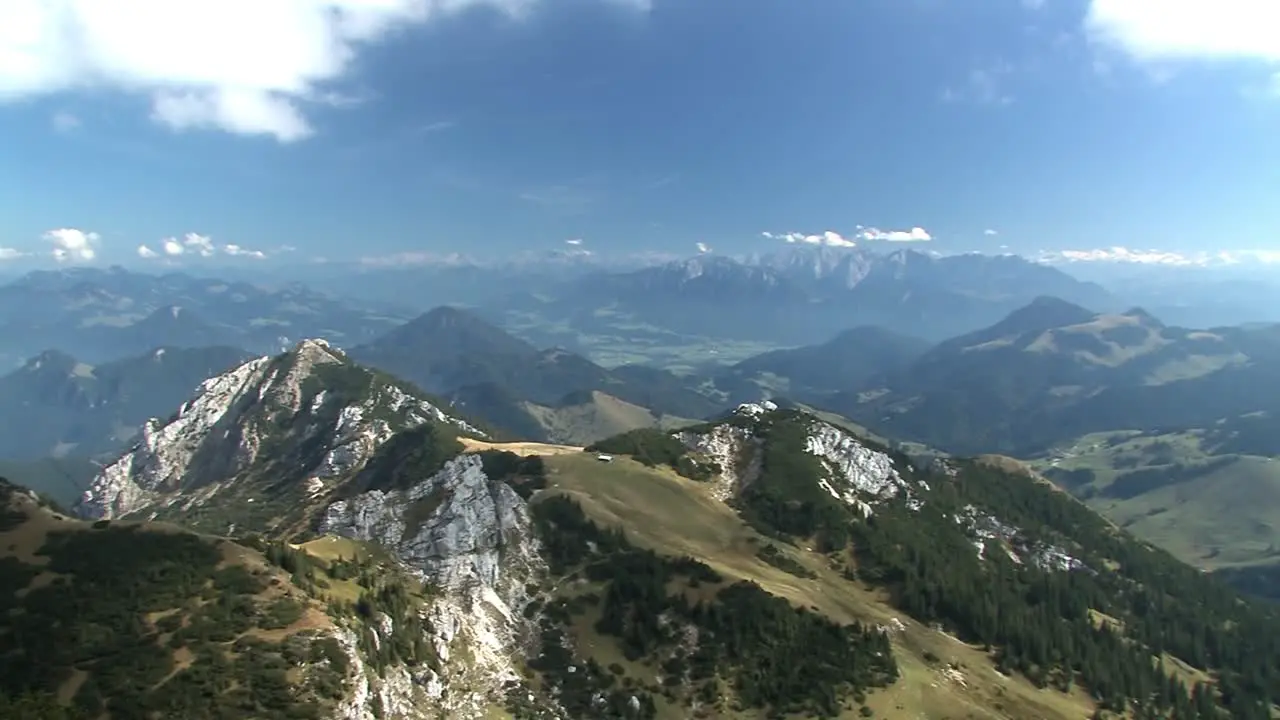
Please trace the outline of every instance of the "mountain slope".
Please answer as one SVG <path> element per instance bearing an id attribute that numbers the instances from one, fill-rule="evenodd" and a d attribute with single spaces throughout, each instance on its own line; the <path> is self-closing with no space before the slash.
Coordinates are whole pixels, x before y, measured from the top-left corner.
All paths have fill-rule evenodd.
<path id="1" fill-rule="evenodd" d="M 605 369 L 579 355 L 560 349 L 539 350 L 472 313 L 455 308 L 440 307 L 425 314 L 370 343 L 350 349 L 351 358 L 403 378 L 435 394 L 456 398 L 472 408 L 471 413 L 509 431 L 524 431 L 531 427 L 518 407 L 522 402 L 551 408 L 563 405 L 565 396 L 575 393 L 600 391 L 659 412 L 702 418 L 721 409 L 720 405 L 686 387 L 678 378 L 661 370 Z"/>
<path id="2" fill-rule="evenodd" d="M 862 386 L 872 379 L 909 363 L 927 351 L 931 345 L 925 341 L 901 335 L 880 327 L 859 327 L 844 331 L 822 344 L 765 352 L 737 363 L 711 379 L 715 389 L 738 402 L 758 400 L 764 393 L 806 398 Z"/>
<path id="3" fill-rule="evenodd" d="M 1168 327 L 1138 308 L 1121 314 L 1095 314 L 1054 299 L 1041 299 L 991 327 L 941 343 L 877 387 L 863 387 L 830 397 L 824 405 L 895 437 L 919 441 L 962 454 L 991 451 L 1025 456 L 1091 432 L 1163 428 L 1210 428 L 1224 418 L 1238 418 L 1280 406 L 1280 334 L 1276 328 L 1221 328 L 1205 331 Z"/>
<path id="4" fill-rule="evenodd" d="M 912 363 L 873 382 L 810 402 L 848 416 L 884 435 L 962 454 L 996 452 L 1024 458 L 1113 520 L 1198 566 L 1210 568 L 1276 561 L 1280 529 L 1271 499 L 1280 482 L 1280 468 L 1269 459 L 1280 453 L 1280 331 L 1275 327 L 1188 329 L 1169 327 L 1139 308 L 1116 314 L 1097 314 L 1058 299 L 1042 297 L 993 326 L 940 343 Z"/>
<path id="5" fill-rule="evenodd" d="M 24 491 L 0 479 L 0 575 L 8 592 L 0 618 L 0 634 L 6 637 L 5 652 L 0 654 L 0 711 L 8 718 L 125 717 L 178 717 L 194 720 L 247 716 L 266 719 L 369 717 L 369 713 L 395 711 L 395 703 L 413 703 L 434 713 L 450 710 L 421 680 L 434 678 L 442 656 L 422 641 L 422 620 L 406 611 L 424 593 L 420 582 L 352 545 L 351 556 L 341 561 L 317 559 L 278 543 L 238 543 L 157 524 L 74 521 L 42 506 Z"/>
<path id="6" fill-rule="evenodd" d="M 160 347 L 141 355 L 92 366 L 59 351 L 46 351 L 28 361 L 23 367 L 0 378 L 0 418 L 8 430 L 0 437 L 0 458 L 12 460 L 32 460 L 53 455 L 73 454 L 84 457 L 115 451 L 135 434 L 139 426 L 151 416 L 167 413 L 186 398 L 200 382 L 243 361 L 249 354 L 236 348 L 217 346 L 194 348 Z"/>
<path id="7" fill-rule="evenodd" d="M 992 646 L 997 664 L 1049 685 L 1060 683 L 1053 658 L 1078 657 L 1073 680 L 1100 694 L 1106 706 L 1119 707 L 1122 687 L 1160 687 L 1162 668 L 1147 676 L 1140 647 L 1158 648 L 1202 670 L 1217 670 L 1223 691 L 1230 690 L 1233 717 L 1267 717 L 1280 686 L 1275 665 L 1257 677 L 1252 659 L 1274 652 L 1280 618 L 1273 607 L 1243 607 L 1229 591 L 1163 553 L 1120 532 L 1074 500 L 1020 470 L 982 461 L 946 461 L 925 472 L 858 440 L 837 427 L 801 413 L 748 405 L 730 422 L 682 431 L 679 437 L 701 462 L 712 462 L 724 471 L 711 483 L 711 494 L 725 498 L 752 525 L 769 535 L 813 545 L 863 581 L 889 590 L 896 604 L 920 620 L 938 622 L 964 639 Z M 1197 626 L 1234 650 L 1208 655 L 1189 628 Z M 1195 716 L 1187 706 L 1208 703 L 1207 697 L 1177 699 L 1169 696 L 1180 717 Z M 1250 631 L 1217 633 L 1227 616 L 1237 617 Z M 1110 618 L 1117 637 L 1095 633 L 1098 617 Z M 1033 598 L 1055 597 L 1047 607 Z M 867 519 L 849 524 L 850 515 Z"/>
<path id="8" fill-rule="evenodd" d="M 581 445 L 587 445 L 602 439 L 639 428 L 671 428 L 695 424 L 696 420 L 659 415 L 646 408 L 614 397 L 602 392 L 594 391 L 567 397 L 559 406 L 553 407 L 528 405 L 526 410 L 544 430 L 548 442 Z"/>
<path id="9" fill-rule="evenodd" d="M 1216 717 L 1208 687 L 1195 687 L 1216 673 L 1233 717 L 1270 717 L 1270 705 L 1280 688 L 1274 663 L 1258 677 L 1255 659 L 1274 652 L 1280 620 L 1274 608 L 1242 605 L 1230 591 L 1153 547 L 1133 539 L 1014 462 L 948 460 L 921 469 L 808 414 L 746 405 L 733 418 L 675 433 L 673 444 L 656 435 L 606 441 L 596 447 L 617 452 L 630 448 L 652 471 L 627 463 L 607 478 L 597 462 L 578 456 L 548 457 L 561 491 L 570 493 L 596 521 L 637 534 L 647 546 L 691 554 L 728 578 L 758 573 L 755 562 L 780 570 L 763 587 L 826 612 L 889 613 L 853 589 L 865 584 L 887 593 L 893 605 L 924 624 L 907 623 L 892 643 L 907 687 L 926 678 L 936 687 L 954 666 L 936 660 L 988 647 L 990 658 L 968 660 L 960 680 L 980 696 L 985 661 L 1048 688 L 1081 686 L 1100 697 L 1104 708 L 1149 717 L 1162 705 L 1161 717 Z M 1089 712 L 1054 690 L 1025 694 L 1005 684 L 1003 707 L 1014 717 L 1078 717 Z M 972 697 L 952 689 L 910 709 L 930 718 L 964 710 L 978 716 L 993 711 L 990 697 L 982 712 L 970 710 Z M 942 656 L 931 642 L 930 622 L 968 643 L 946 645 Z M 734 511 L 752 528 L 734 531 L 728 519 L 713 521 L 707 513 Z M 1209 653 L 1196 634 L 1204 633 L 1224 649 Z M 1252 629 L 1219 633 L 1224 621 Z M 1158 689 L 1161 699 L 1150 701 L 1142 688 Z M 883 697 L 902 697 L 893 685 Z M 677 499 L 686 492 L 699 500 Z"/>

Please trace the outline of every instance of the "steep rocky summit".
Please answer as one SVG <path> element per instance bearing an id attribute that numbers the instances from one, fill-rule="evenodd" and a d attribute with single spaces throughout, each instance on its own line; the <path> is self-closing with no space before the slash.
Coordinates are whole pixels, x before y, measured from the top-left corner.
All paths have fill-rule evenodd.
<path id="1" fill-rule="evenodd" d="M 397 432 L 427 426 L 447 432 L 484 436 L 482 431 L 448 413 L 406 385 L 348 362 L 344 354 L 321 340 L 304 340 L 284 355 L 257 358 L 202 383 L 193 396 L 165 421 L 153 419 L 144 423 L 138 444 L 96 476 L 76 510 L 88 518 L 114 518 L 148 510 L 150 516 L 193 514 L 188 520 L 206 524 L 210 521 L 198 511 L 211 503 L 223 508 L 265 502 L 287 516 L 297 500 L 322 496 L 360 470 L 380 447 Z"/>
<path id="2" fill-rule="evenodd" d="M 524 605 L 524 586 L 540 564 L 527 504 L 506 484 L 488 479 L 477 456 L 463 454 L 459 437 L 484 438 L 485 432 L 451 413 L 448 408 L 389 376 L 362 368 L 322 341 L 306 340 L 280 356 L 257 358 L 202 384 L 191 399 L 166 421 L 148 421 L 137 445 L 97 475 L 75 511 L 84 518 L 166 520 L 220 535 L 262 534 L 296 542 L 318 537 L 338 537 L 381 548 L 401 567 L 434 589 L 420 611 L 436 656 L 447 658 L 454 647 L 472 657 L 470 664 L 446 663 L 425 680 L 435 698 L 459 717 L 482 712 L 503 682 L 516 678 L 511 658 L 516 635 L 513 619 Z M 401 688 L 401 696 L 376 700 L 383 706 L 412 703 L 411 683 Z M 352 711 L 351 717 L 367 717 L 371 694 Z"/>

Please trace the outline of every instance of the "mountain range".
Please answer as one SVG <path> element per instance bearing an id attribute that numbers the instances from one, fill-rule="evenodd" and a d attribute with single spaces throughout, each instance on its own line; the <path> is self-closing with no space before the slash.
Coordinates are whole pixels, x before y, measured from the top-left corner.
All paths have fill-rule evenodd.
<path id="1" fill-rule="evenodd" d="M 917 463 L 828 419 L 767 403 L 746 404 L 708 421 L 675 429 L 641 428 L 583 447 L 501 442 L 480 424 L 393 376 L 364 368 L 328 342 L 306 339 L 284 354 L 255 358 L 208 379 L 166 419 L 148 421 L 135 444 L 99 471 L 73 509 L 74 518 L 9 483 L 0 485 L 0 570 L 14 593 L 0 622 L 14 644 L 0 658 L 0 709 L 47 714 L 62 708 L 111 716 L 393 718 L 945 717 L 1002 718 L 1270 718 L 1280 690 L 1280 611 L 1247 599 L 1107 522 L 1015 461 L 991 456 Z"/>
<path id="2" fill-rule="evenodd" d="M 439 307 L 348 351 L 351 358 L 410 382 L 482 422 L 501 437 L 582 446 L 628 429 L 686 427 L 743 402 L 769 398 L 830 410 L 916 454 L 1001 452 L 1025 459 L 1107 516 L 1201 567 L 1217 570 L 1280 560 L 1280 468 L 1276 467 L 1274 374 L 1279 344 L 1274 327 L 1256 326 L 1198 331 L 1169 327 L 1141 309 L 1099 314 L 1056 298 L 1040 297 L 987 328 L 934 344 L 878 327 L 852 327 L 824 343 L 762 353 L 729 366 L 709 366 L 681 374 L 639 364 L 606 368 L 564 348 L 540 349 L 465 309 Z M 0 414 L 22 426 L 0 442 L 0 458 L 38 464 L 25 467 L 64 500 L 81 486 L 88 459 L 120 449 L 149 417 L 161 417 L 208 373 L 244 357 L 243 351 L 217 348 L 168 352 L 166 364 L 154 352 L 93 368 L 58 353 L 45 353 L 0 381 Z M 56 468 L 43 461 L 52 455 L 63 459 Z"/>
<path id="3" fill-rule="evenodd" d="M 0 287 L 0 362 L 13 367 L 42 351 L 53 347 L 85 362 L 98 363 L 138 354 L 160 346 L 181 347 L 228 345 L 258 352 L 277 351 L 302 336 L 322 337 L 352 345 L 389 330 L 408 316 L 387 315 L 384 308 L 354 305 L 299 284 L 271 287 L 175 273 L 155 275 L 114 267 L 109 269 L 81 268 L 31 272 Z"/>
<path id="4" fill-rule="evenodd" d="M 1039 295 L 1050 294 L 1103 311 L 1118 303 L 1102 286 L 1077 280 L 1060 271 L 1013 256 L 964 255 L 939 257 L 911 250 L 882 253 L 853 248 L 803 248 L 738 259 L 721 256 L 702 256 L 624 272 L 598 272 L 534 292 L 526 291 L 482 307 L 514 324 L 543 317 L 542 326 L 567 325 L 573 332 L 601 334 L 623 330 L 643 336 L 647 333 L 743 339 L 790 345 L 816 342 L 848 328 L 863 325 L 891 328 L 903 334 L 935 341 L 989 325 Z"/>
<path id="5" fill-rule="evenodd" d="M 907 365 L 827 399 L 829 409 L 872 424 L 891 436 L 920 441 L 952 452 L 1001 452 L 1023 456 L 1044 452 L 1060 442 L 1094 432 L 1172 428 L 1203 428 L 1211 430 L 1215 449 L 1269 455 L 1280 454 L 1280 447 L 1263 434 L 1245 428 L 1265 425 L 1280 400 L 1280 326 L 1231 327 L 1196 330 L 1167 326 L 1142 309 L 1103 315 L 1056 298 L 1042 297 L 990 327 L 942 342 Z"/>
<path id="6" fill-rule="evenodd" d="M 253 354 L 272 351 L 285 339 L 256 331 L 263 302 L 284 304 L 303 327 L 334 311 L 360 328 L 331 336 L 367 340 L 341 343 L 353 358 L 408 381 L 484 423 L 500 438 L 583 446 L 628 429 L 688 427 L 736 405 L 766 398 L 834 412 L 917 456 L 1001 452 L 1022 458 L 1116 522 L 1206 570 L 1266 568 L 1280 559 L 1280 468 L 1276 468 L 1276 328 L 1257 325 L 1192 330 L 1169 325 L 1142 309 L 1115 307 L 1103 312 L 1047 295 L 1030 301 L 988 326 L 935 343 L 890 327 L 857 324 L 815 344 L 763 350 L 735 362 L 705 360 L 667 365 L 601 364 L 598 353 L 534 345 L 529 337 L 585 337 L 503 327 L 492 308 L 439 307 L 401 324 L 375 307 L 281 286 L 277 289 L 176 275 L 158 278 L 119 271 L 75 271 L 28 275 L 7 288 L 45 288 L 32 302 L 25 326 L 59 328 L 112 361 L 58 351 L 34 353 L 10 375 L 0 377 L 0 414 L 14 430 L 0 440 L 0 468 L 31 477 L 61 500 L 76 496 L 97 461 L 119 451 L 149 417 L 162 417 L 207 375 Z M 799 286 L 816 308 L 852 290 L 885 287 L 891 255 L 866 255 L 842 249 L 802 248 L 794 252 L 736 260 L 704 257 L 705 276 L 726 272 L 726 283 L 690 284 L 689 303 L 717 307 L 717 290 L 776 278 L 777 301 Z M 902 280 L 959 289 L 986 275 L 986 298 L 1016 294 L 1004 287 L 1040 286 L 1085 292 L 1089 287 L 1010 259 L 958 256 L 941 265 L 918 253 L 903 256 Z M 567 256 L 528 280 L 543 289 L 595 284 L 602 292 L 617 277 L 670 277 L 680 263 L 631 269 L 582 264 Z M 659 348 L 678 335 L 656 326 L 627 325 L 615 311 L 591 312 L 623 346 Z M 154 309 L 128 325 L 76 325 L 113 304 Z M 228 294 L 242 299 L 207 300 L 198 316 L 192 297 Z M 473 283 L 490 268 L 461 266 Z M 658 284 L 649 288 L 679 294 L 680 288 Z M 167 346 L 154 356 L 156 339 Z"/>

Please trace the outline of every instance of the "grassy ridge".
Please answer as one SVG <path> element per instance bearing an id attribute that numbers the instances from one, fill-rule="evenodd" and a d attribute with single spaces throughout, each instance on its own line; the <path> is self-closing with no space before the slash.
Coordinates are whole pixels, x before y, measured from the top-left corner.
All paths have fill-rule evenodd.
<path id="1" fill-rule="evenodd" d="M 321 631 L 333 627 L 325 614 L 255 554 L 229 541 L 213 540 L 162 526 L 77 522 L 36 507 L 23 493 L 5 485 L 0 491 L 5 510 L 0 530 L 0 584 L 18 592 L 0 598 L 0 637 L 7 638 L 0 656 L 0 695 L 62 706 L 68 717 L 146 717 L 221 718 L 236 714 L 278 719 L 322 718 L 343 693 L 344 662 L 334 640 Z"/>
<path id="2" fill-rule="evenodd" d="M 1128 431 L 1092 434 L 1064 444 L 1032 462 L 1033 466 L 1095 509 L 1138 536 L 1160 545 L 1184 561 L 1209 570 L 1280 561 L 1280 460 L 1248 455 L 1218 455 L 1205 448 L 1205 432 L 1151 433 Z"/>
<path id="3" fill-rule="evenodd" d="M 730 582 L 748 580 L 797 607 L 810 608 L 839 623 L 866 623 L 900 629 L 890 635 L 901 678 L 890 687 L 867 694 L 866 705 L 876 717 L 1085 718 L 1094 708 L 1077 690 L 1066 694 L 1036 688 L 1022 678 L 997 675 L 984 651 L 913 621 L 887 603 L 884 595 L 848 579 L 826 557 L 793 545 L 779 544 L 774 552 L 761 550 L 774 544 L 741 520 L 727 505 L 712 498 L 706 485 L 689 480 L 662 466 L 650 468 L 623 457 L 606 466 L 587 454 L 546 456 L 550 485 L 543 493 L 573 497 L 591 520 L 607 528 L 626 528 L 628 539 L 639 547 L 652 549 L 668 557 L 693 557 Z M 617 642 L 586 621 L 576 624 L 571 638 L 604 664 L 619 662 L 630 669 Z M 658 718 L 689 718 L 687 708 L 658 699 Z M 720 717 L 756 718 L 764 716 L 745 710 Z M 859 708 L 850 706 L 836 717 L 861 717 Z M 775 552 L 787 558 L 786 570 L 773 558 L 761 557 Z M 807 577 L 797 576 L 792 564 L 805 568 Z"/>

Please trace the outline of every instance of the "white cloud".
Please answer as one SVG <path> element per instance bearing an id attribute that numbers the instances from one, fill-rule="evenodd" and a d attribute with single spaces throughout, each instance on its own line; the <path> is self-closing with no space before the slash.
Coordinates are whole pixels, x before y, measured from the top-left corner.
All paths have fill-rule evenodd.
<path id="1" fill-rule="evenodd" d="M 1171 60 L 1231 60 L 1250 59 L 1280 64 L 1280 3 L 1271 0 L 1097 0 L 1091 0 L 1084 27 L 1094 41 L 1120 50 L 1136 59 L 1146 61 Z"/>
<path id="2" fill-rule="evenodd" d="M 909 230 L 893 230 L 887 231 L 876 228 L 864 228 L 859 226 L 857 236 L 863 240 L 874 241 L 903 242 L 917 242 L 932 241 L 932 236 L 923 227 L 913 227 Z"/>
<path id="3" fill-rule="evenodd" d="M 983 234 L 987 236 L 994 236 L 998 235 L 998 231 L 994 229 L 985 229 Z"/>
<path id="4" fill-rule="evenodd" d="M 196 233 L 188 233 L 184 235 L 182 243 L 184 247 L 197 254 L 203 257 L 211 257 L 215 251 L 211 238 L 207 236 Z"/>
<path id="5" fill-rule="evenodd" d="M 42 239 L 53 245 L 52 256 L 59 262 L 88 262 L 96 259 L 96 249 L 100 240 L 99 233 L 70 228 L 61 228 L 48 231 L 43 234 Z"/>
<path id="6" fill-rule="evenodd" d="M 79 118 L 72 113 L 61 111 L 54 114 L 51 119 L 54 129 L 60 132 L 70 132 L 79 128 L 82 124 Z"/>
<path id="7" fill-rule="evenodd" d="M 793 244 L 801 244 L 818 245 L 832 247 L 856 247 L 856 242 L 845 238 L 840 234 L 831 230 L 818 234 L 807 234 L 794 232 L 782 233 L 772 233 L 768 232 L 762 233 L 764 237 L 781 240 Z"/>
<path id="8" fill-rule="evenodd" d="M 136 252 L 140 258 L 153 259 L 163 256 L 173 258 L 190 254 L 205 258 L 212 257 L 220 252 L 225 255 L 258 259 L 264 259 L 268 254 L 260 250 L 249 249 L 237 244 L 217 245 L 210 236 L 188 231 L 181 239 L 174 237 L 165 238 L 160 243 L 159 252 L 146 245 L 140 245 Z"/>
<path id="9" fill-rule="evenodd" d="M 247 257 L 255 259 L 264 259 L 266 256 L 265 252 L 258 250 L 251 250 L 235 244 L 227 244 L 221 247 L 224 253 L 231 256 Z"/>
<path id="10" fill-rule="evenodd" d="M 348 77 L 359 51 L 397 31 L 477 7 L 487 7 L 519 19 L 541 0 L 110 0 L 2 0 L 0 12 L 0 102 L 93 88 L 107 88 L 149 96 L 152 119 L 175 129 L 215 128 L 238 134 L 271 136 L 282 142 L 301 140 L 315 131 L 306 114 L 307 106 L 344 104 L 333 99 L 345 97 L 335 85 Z M 650 9 L 650 0 L 608 0 L 614 4 L 644 11 Z"/>
<path id="11" fill-rule="evenodd" d="M 565 243 L 572 246 L 579 246 L 583 244 L 583 239 L 569 239 L 564 241 Z"/>
<path id="12" fill-rule="evenodd" d="M 703 242 L 697 242 L 695 246 L 697 250 L 700 254 L 706 254 L 711 252 L 712 248 L 707 244 Z"/>
<path id="13" fill-rule="evenodd" d="M 16 259 L 25 255 L 26 254 L 14 248 L 0 247 L 0 261 L 7 261 Z"/>
<path id="14" fill-rule="evenodd" d="M 780 240 L 793 244 L 804 244 L 834 247 L 856 247 L 859 241 L 918 242 L 931 241 L 932 237 L 924 228 L 914 227 L 909 230 L 887 231 L 872 227 L 858 225 L 853 237 L 846 237 L 834 231 L 826 231 L 820 234 L 808 234 L 795 232 L 777 233 L 766 231 L 760 234 L 767 239 Z"/>
<path id="15" fill-rule="evenodd" d="M 1116 246 L 1117 247 L 1077 250 L 1045 251 L 1036 260 L 1050 264 L 1079 263 L 1118 263 L 1190 267 L 1204 267 L 1242 264 L 1243 263 L 1280 264 L 1280 251 L 1270 250 L 1233 250 L 1214 252 L 1201 252 L 1187 253 L 1175 251 L 1151 249 L 1142 250 Z"/>

